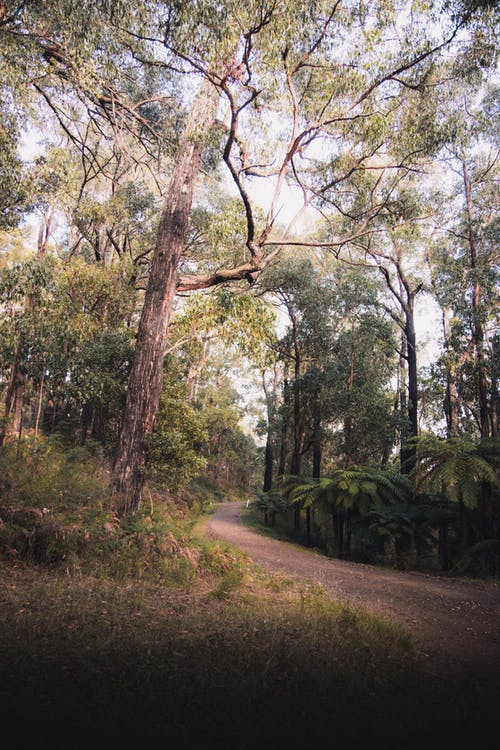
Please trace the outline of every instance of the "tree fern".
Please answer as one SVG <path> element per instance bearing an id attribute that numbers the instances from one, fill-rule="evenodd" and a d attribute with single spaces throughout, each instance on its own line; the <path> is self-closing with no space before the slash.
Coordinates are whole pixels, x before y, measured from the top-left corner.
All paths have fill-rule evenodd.
<path id="1" fill-rule="evenodd" d="M 427 434 L 413 439 L 417 452 L 417 465 L 415 474 L 418 489 L 426 488 L 435 493 L 441 493 L 453 501 L 462 501 L 467 508 L 475 508 L 480 497 L 483 482 L 494 486 L 499 484 L 494 464 L 498 462 L 499 450 L 499 441 L 492 439 L 474 442 L 469 437 L 453 437 L 446 439 Z"/>

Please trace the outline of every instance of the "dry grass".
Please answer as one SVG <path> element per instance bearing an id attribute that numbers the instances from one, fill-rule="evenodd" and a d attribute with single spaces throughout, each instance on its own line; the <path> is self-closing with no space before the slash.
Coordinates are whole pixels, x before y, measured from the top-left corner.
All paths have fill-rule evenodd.
<path id="1" fill-rule="evenodd" d="M 460 705 L 442 699 L 443 686 L 426 683 L 407 635 L 397 627 L 334 603 L 317 587 L 298 588 L 284 578 L 264 576 L 240 564 L 220 576 L 202 576 L 188 588 L 168 588 L 160 582 L 67 576 L 59 572 L 2 564 L 0 589 L 1 627 L 0 663 L 3 677 L 0 688 L 4 727 L 13 730 L 17 747 L 43 746 L 46 739 L 53 747 L 80 748 L 99 741 L 122 747 L 140 745 L 177 747 L 255 748 L 260 742 L 272 748 L 280 742 L 291 747 L 341 741 L 355 747 L 376 737 L 388 747 L 419 747 L 439 730 L 461 726 Z M 437 714 L 434 701 L 442 700 Z"/>
<path id="2" fill-rule="evenodd" d="M 3 736 L 16 748 L 62 748 L 72 750 L 96 746 L 119 747 L 255 750 L 258 746 L 295 748 L 342 745 L 352 748 L 375 744 L 405 750 L 431 746 L 440 733 L 449 741 L 469 735 L 477 744 L 479 723 L 488 726 L 492 711 L 482 696 L 464 706 L 462 687 L 425 674 L 407 634 L 400 627 L 335 603 L 318 586 L 299 586 L 281 576 L 267 576 L 250 566 L 241 552 L 203 538 L 203 521 L 194 522 L 219 499 L 208 490 L 173 501 L 152 492 L 149 506 L 136 516 L 119 518 L 111 505 L 100 458 L 84 452 L 63 453 L 49 443 L 27 448 L 26 460 L 14 460 L 7 450 L 0 453 L 0 713 Z"/>

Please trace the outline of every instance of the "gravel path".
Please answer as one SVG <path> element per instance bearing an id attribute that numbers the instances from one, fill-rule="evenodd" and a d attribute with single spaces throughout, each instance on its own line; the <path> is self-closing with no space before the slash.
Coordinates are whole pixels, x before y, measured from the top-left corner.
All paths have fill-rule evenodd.
<path id="1" fill-rule="evenodd" d="M 413 572 L 408 573 L 378 568 L 373 566 L 331 559 L 296 545 L 271 539 L 250 530 L 242 524 L 240 516 L 241 503 L 228 503 L 222 505 L 208 523 L 208 536 L 229 542 L 242 550 L 256 563 L 268 572 L 279 572 L 299 579 L 317 582 L 336 598 L 356 607 L 361 607 L 400 622 L 415 635 L 424 656 L 432 663 L 446 664 L 464 675 L 483 682 L 500 691 L 500 585 L 494 582 L 435 576 Z"/>

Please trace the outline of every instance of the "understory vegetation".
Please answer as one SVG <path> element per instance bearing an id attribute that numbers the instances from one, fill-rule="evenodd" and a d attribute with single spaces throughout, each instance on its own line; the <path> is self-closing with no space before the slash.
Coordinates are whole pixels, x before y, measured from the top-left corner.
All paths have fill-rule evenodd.
<path id="1" fill-rule="evenodd" d="M 17 456 L 3 449 L 2 498 L 0 510 L 0 647 L 2 728 L 13 733 L 17 747 L 86 747 L 94 741 L 127 748 L 139 742 L 172 742 L 177 747 L 253 748 L 257 742 L 285 742 L 289 748 L 320 740 L 333 731 L 338 741 L 364 742 L 376 735 L 390 746 L 420 747 L 432 737 L 462 735 L 491 708 L 476 684 L 450 681 L 449 672 L 426 664 L 409 634 L 400 626 L 331 600 L 318 585 L 294 583 L 279 575 L 263 575 L 238 551 L 203 536 L 203 523 L 228 489 L 193 487 L 173 502 L 164 491 L 152 491 L 139 514 L 119 516 L 109 498 L 109 470 L 95 446 L 64 451 L 47 440 Z"/>
<path id="2" fill-rule="evenodd" d="M 415 469 L 409 477 L 389 468 L 382 469 L 368 465 L 352 465 L 320 478 L 286 476 L 272 491 L 260 492 L 252 504 L 254 525 L 274 530 L 305 545 L 317 547 L 331 556 L 365 563 L 479 577 L 498 577 L 500 573 L 500 499 L 498 469 L 500 457 L 498 441 L 487 439 L 475 442 L 468 438 L 440 439 L 431 435 L 422 435 L 414 441 L 417 448 Z"/>
<path id="3" fill-rule="evenodd" d="M 31 749 L 46 740 L 65 748 L 105 743 L 252 748 L 268 740 L 272 747 L 369 742 L 376 733 L 388 748 L 421 748 L 440 733 L 462 740 L 470 727 L 491 725 L 493 698 L 474 683 L 425 664 L 401 629 L 332 602 L 318 589 L 263 576 L 238 551 L 205 538 L 199 527 L 220 501 L 248 500 L 251 522 L 341 559 L 434 573 L 497 579 L 500 575 L 498 240 L 499 137 L 498 4 L 489 0 L 308 0 L 133 0 L 0 0 L 0 667 L 0 710 L 19 747 L 32 732 Z"/>

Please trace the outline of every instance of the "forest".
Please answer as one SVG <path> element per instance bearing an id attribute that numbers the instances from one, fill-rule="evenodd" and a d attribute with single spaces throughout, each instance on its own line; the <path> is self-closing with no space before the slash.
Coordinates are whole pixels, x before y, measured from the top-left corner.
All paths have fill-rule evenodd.
<path id="1" fill-rule="evenodd" d="M 500 576 L 500 500 L 498 268 L 500 149 L 499 9 L 496 0 L 133 0 L 0 0 L 0 559 L 2 718 L 19 735 L 28 715 L 36 742 L 53 737 L 51 747 L 83 747 L 99 739 L 195 746 L 192 713 L 203 717 L 204 745 L 244 749 L 270 738 L 293 747 L 331 735 L 359 746 L 379 733 L 389 747 L 417 748 L 442 733 L 460 740 L 477 708 L 481 726 L 491 726 L 494 696 L 463 675 L 454 682 L 436 663 L 426 672 L 401 629 L 327 600 L 317 587 L 296 589 L 284 579 L 255 572 L 237 549 L 209 540 L 199 530 L 217 504 L 234 499 L 246 506 L 245 523 L 335 559 L 436 576 L 475 579 L 495 587 Z"/>
<path id="2" fill-rule="evenodd" d="M 294 534 L 334 555 L 363 561 L 492 575 L 499 575 L 498 416 L 499 337 L 496 314 L 498 211 L 498 88 L 496 16 L 491 4 L 445 7 L 430 3 L 323 3 L 254 2 L 241 9 L 230 3 L 77 3 L 60 1 L 0 4 L 2 91 L 1 135 L 1 447 L 7 461 L 86 447 L 111 465 L 111 490 L 120 514 L 139 510 L 147 483 L 164 488 L 173 498 L 196 481 L 253 492 L 267 524 L 284 521 Z"/>

